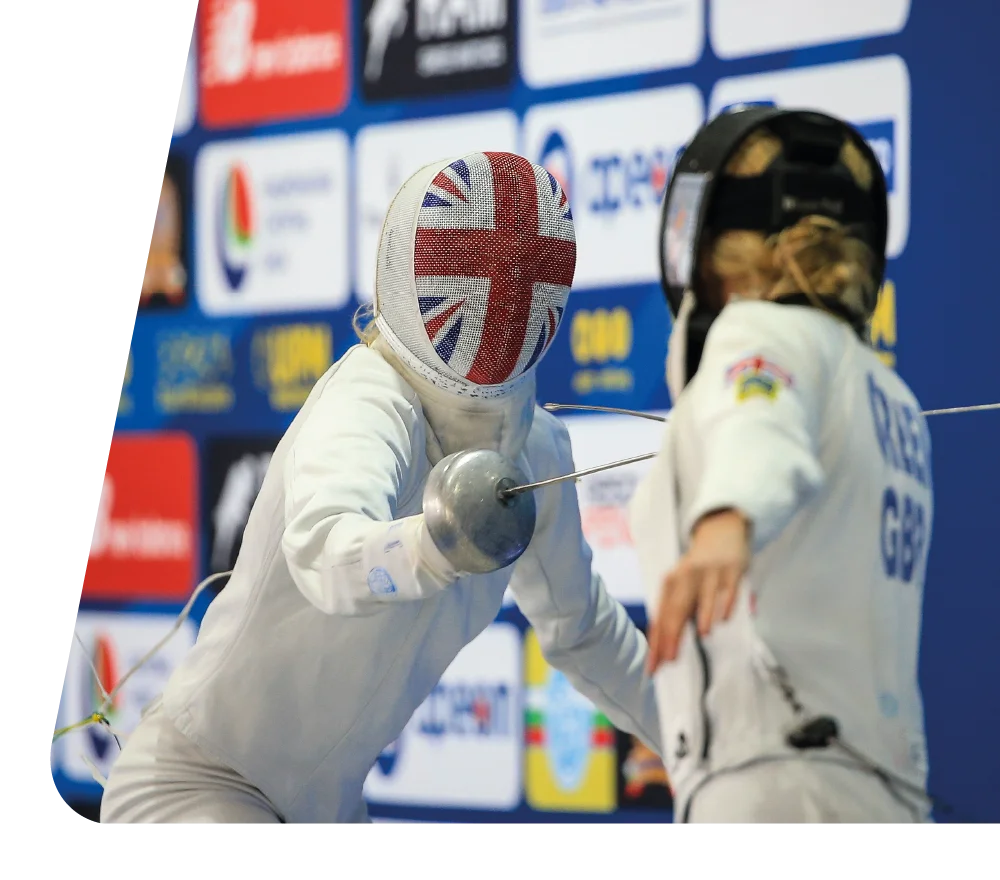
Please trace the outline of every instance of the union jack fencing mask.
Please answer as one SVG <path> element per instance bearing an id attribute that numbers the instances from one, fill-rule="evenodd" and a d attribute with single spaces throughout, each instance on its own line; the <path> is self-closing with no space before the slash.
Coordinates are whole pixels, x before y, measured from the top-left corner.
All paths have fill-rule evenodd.
<path id="1" fill-rule="evenodd" d="M 504 396 L 535 368 L 552 342 L 563 316 L 575 272 L 576 252 L 574 224 L 566 194 L 549 172 L 514 153 L 482 152 L 432 163 L 414 174 L 399 190 L 388 210 L 378 248 L 375 294 L 376 323 L 387 344 L 410 369 L 442 388 L 465 396 L 485 398 Z"/>

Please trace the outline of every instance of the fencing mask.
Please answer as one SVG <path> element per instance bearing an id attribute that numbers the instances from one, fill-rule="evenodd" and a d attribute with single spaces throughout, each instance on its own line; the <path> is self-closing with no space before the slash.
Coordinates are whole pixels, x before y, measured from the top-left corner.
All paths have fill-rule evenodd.
<path id="1" fill-rule="evenodd" d="M 884 271 L 888 213 L 885 178 L 874 152 L 857 130 L 839 118 L 808 110 L 790 110 L 764 106 L 744 106 L 725 111 L 702 127 L 678 159 L 662 204 L 660 226 L 661 281 L 674 321 L 668 353 L 667 378 L 673 400 L 696 372 L 706 337 L 720 307 L 707 301 L 699 264 L 704 245 L 712 235 L 731 230 L 753 230 L 769 236 L 795 224 L 804 216 L 819 215 L 840 223 L 868 245 L 875 257 L 875 289 L 881 284 Z M 753 132 L 765 126 L 782 142 L 782 154 L 763 175 L 739 180 L 723 174 L 729 160 Z M 851 140 L 872 170 L 874 178 L 868 190 L 859 187 L 839 156 L 845 139 Z M 874 294 L 858 313 L 842 315 L 860 332 L 875 306 Z M 832 301 L 824 303 L 833 312 L 841 306 Z"/>
<path id="2" fill-rule="evenodd" d="M 502 398 L 527 379 L 553 341 L 564 312 L 575 270 L 576 251 L 574 225 L 566 194 L 547 170 L 511 153 L 482 152 L 426 165 L 403 185 L 390 206 L 379 242 L 375 291 L 375 321 L 385 342 L 408 368 L 437 387 L 470 398 Z"/>

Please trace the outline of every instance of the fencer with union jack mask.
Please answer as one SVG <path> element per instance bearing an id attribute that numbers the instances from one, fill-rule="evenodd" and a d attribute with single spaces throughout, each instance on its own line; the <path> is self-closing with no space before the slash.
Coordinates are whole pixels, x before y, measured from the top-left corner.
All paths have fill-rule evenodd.
<path id="1" fill-rule="evenodd" d="M 720 115 L 700 131 L 680 158 L 664 202 L 661 250 L 664 285 L 675 320 L 668 347 L 667 381 L 674 403 L 659 455 L 632 502 L 633 533 L 648 593 L 650 668 L 655 668 L 665 763 L 674 789 L 678 822 L 914 822 L 929 818 L 923 709 L 917 674 L 922 598 L 933 507 L 929 434 L 917 400 L 904 381 L 872 350 L 869 329 L 885 267 L 887 200 L 883 170 L 863 138 L 846 123 L 823 114 L 743 107 Z"/>
<path id="2" fill-rule="evenodd" d="M 572 481 L 538 490 L 536 529 L 524 554 L 505 568 L 473 576 L 455 568 L 430 538 L 422 510 L 422 492 L 432 467 L 448 454 L 477 448 L 502 452 L 535 481 L 574 470 L 568 433 L 561 422 L 535 404 L 535 370 L 558 329 L 572 284 L 576 255 L 574 226 L 565 194 L 546 170 L 508 153 L 476 153 L 424 167 L 403 185 L 388 210 L 378 250 L 374 321 L 360 329 L 361 339 L 320 379 L 277 448 L 250 516 L 233 576 L 204 616 L 197 643 L 128 740 L 110 775 L 102 804 L 102 822 L 331 822 L 368 820 L 362 786 L 379 753 L 394 740 L 460 650 L 495 619 L 508 586 L 538 635 L 545 657 L 616 724 L 658 750 L 660 738 L 655 698 L 646 674 L 646 641 L 592 570 Z"/>

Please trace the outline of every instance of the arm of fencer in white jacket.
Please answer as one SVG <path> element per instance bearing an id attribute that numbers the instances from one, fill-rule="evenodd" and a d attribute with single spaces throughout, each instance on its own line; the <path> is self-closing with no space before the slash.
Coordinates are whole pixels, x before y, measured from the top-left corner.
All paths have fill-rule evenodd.
<path id="1" fill-rule="evenodd" d="M 818 457 L 822 415 L 836 363 L 840 360 L 846 328 L 838 319 L 813 309 L 762 302 L 738 302 L 727 306 L 716 320 L 708 336 L 698 372 L 687 390 L 692 418 L 683 422 L 684 427 L 695 432 L 703 459 L 702 476 L 680 527 L 687 536 L 701 517 L 718 509 L 732 508 L 741 511 L 752 524 L 753 550 L 759 552 L 779 535 L 794 516 L 822 486 L 825 478 Z"/>
<path id="2" fill-rule="evenodd" d="M 399 502 L 416 489 L 413 474 L 425 450 L 424 426 L 417 396 L 378 355 L 360 347 L 349 354 L 315 400 L 289 450 L 284 469 L 285 517 L 282 548 L 292 580 L 308 601 L 326 614 L 357 615 L 373 613 L 386 604 L 423 598 L 446 587 L 458 576 L 429 540 L 422 514 L 394 521 Z"/>
<path id="3" fill-rule="evenodd" d="M 662 756 L 658 710 L 652 683 L 645 672 L 647 641 L 620 604 L 609 596 L 599 575 L 592 570 L 592 552 L 584 539 L 575 485 L 571 480 L 536 490 L 537 516 L 535 533 L 526 552 L 516 563 L 510 585 L 517 603 L 535 631 L 546 661 L 564 674 L 576 690 L 593 702 L 615 726 L 640 738 L 650 748 Z M 574 471 L 569 434 L 560 421 L 538 409 L 534 418 L 550 420 L 553 428 L 531 451 L 533 479 L 545 479 Z"/>

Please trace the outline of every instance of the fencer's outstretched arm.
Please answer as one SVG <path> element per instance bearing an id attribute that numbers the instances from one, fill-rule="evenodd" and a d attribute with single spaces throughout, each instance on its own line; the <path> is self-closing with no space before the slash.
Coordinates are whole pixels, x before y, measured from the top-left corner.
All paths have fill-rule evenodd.
<path id="1" fill-rule="evenodd" d="M 658 711 L 651 681 L 645 673 L 647 642 L 621 605 L 609 596 L 599 575 L 592 570 L 592 553 L 584 538 L 575 486 L 571 480 L 536 491 L 537 509 L 536 531 L 528 548 L 516 564 L 510 586 L 517 603 L 536 632 L 543 655 L 552 666 L 564 673 L 574 688 L 593 702 L 615 726 L 640 738 L 650 748 L 662 756 Z M 551 420 L 554 430 L 545 439 L 551 448 L 535 451 L 535 461 L 543 460 L 545 472 L 532 473 L 533 479 L 544 479 L 574 471 L 569 434 L 557 418 L 537 408 L 535 418 Z"/>
<path id="2" fill-rule="evenodd" d="M 702 517 L 717 510 L 736 509 L 751 522 L 753 550 L 757 553 L 780 534 L 800 508 L 822 487 L 825 478 L 818 459 L 819 429 L 826 388 L 833 379 L 817 346 L 825 343 L 815 333 L 816 310 L 758 302 L 738 302 L 727 307 L 716 320 L 708 336 L 699 369 L 688 391 L 693 419 L 685 424 L 697 436 L 705 467 L 692 504 L 685 512 L 681 533 L 688 534 Z"/>
<path id="3" fill-rule="evenodd" d="M 281 546 L 291 575 L 300 592 L 316 607 L 327 614 L 359 615 L 375 612 L 382 603 L 419 599 L 446 587 L 458 576 L 430 540 L 421 514 L 393 521 L 398 509 L 419 486 L 414 478 L 413 457 L 426 455 L 418 398 L 388 365 L 374 353 L 359 346 L 345 358 L 332 379 L 327 379 L 291 447 L 285 465 L 285 526 Z"/>

